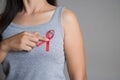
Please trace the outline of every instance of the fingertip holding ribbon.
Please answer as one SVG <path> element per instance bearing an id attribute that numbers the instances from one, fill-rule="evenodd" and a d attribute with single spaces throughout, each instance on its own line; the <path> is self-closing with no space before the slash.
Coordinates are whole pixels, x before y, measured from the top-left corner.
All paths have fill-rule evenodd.
<path id="1" fill-rule="evenodd" d="M 37 44 L 37 46 L 41 46 L 42 44 L 46 42 L 46 50 L 48 53 L 50 46 L 50 42 L 53 37 L 54 37 L 55 31 L 53 30 L 49 30 L 46 34 L 46 38 L 50 40 L 48 41 L 41 41 L 41 42 Z"/>

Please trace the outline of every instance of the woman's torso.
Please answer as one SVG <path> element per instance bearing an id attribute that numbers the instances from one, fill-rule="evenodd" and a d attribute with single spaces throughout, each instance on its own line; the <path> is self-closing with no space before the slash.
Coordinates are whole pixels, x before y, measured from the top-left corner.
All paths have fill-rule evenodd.
<path id="1" fill-rule="evenodd" d="M 48 23 L 40 24 L 32 26 L 23 26 L 18 24 L 12 23 L 8 26 L 2 34 L 3 38 L 4 39 L 5 39 L 12 36 L 16 34 L 24 31 L 39 32 L 41 35 L 46 37 L 46 35 L 47 31 L 52 30 L 56 31 L 55 32 L 54 36 L 50 41 L 49 50 L 47 53 L 46 48 L 46 43 L 45 43 L 38 47 L 32 48 L 34 49 L 30 52 L 26 52 L 22 51 L 18 52 L 10 51 L 6 57 L 3 62 L 3 69 L 5 73 L 7 76 L 7 80 L 67 80 L 65 79 L 64 70 L 65 59 L 64 52 L 64 41 L 63 43 L 64 37 L 64 33 L 63 28 L 61 24 L 61 18 L 62 10 L 65 8 L 62 6 L 58 6 L 52 18 Z"/>

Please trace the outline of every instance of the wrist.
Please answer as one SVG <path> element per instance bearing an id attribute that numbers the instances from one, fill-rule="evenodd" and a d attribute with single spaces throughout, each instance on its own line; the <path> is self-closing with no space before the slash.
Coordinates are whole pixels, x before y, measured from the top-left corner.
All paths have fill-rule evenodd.
<path id="1" fill-rule="evenodd" d="M 10 51 L 10 50 L 6 42 L 7 41 L 1 41 L 0 44 L 0 51 L 5 52 L 6 52 L 6 53 Z"/>

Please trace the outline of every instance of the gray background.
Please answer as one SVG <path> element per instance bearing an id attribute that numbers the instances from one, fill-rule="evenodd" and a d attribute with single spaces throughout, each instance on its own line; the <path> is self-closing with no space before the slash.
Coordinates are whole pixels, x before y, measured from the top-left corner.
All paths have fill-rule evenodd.
<path id="1" fill-rule="evenodd" d="M 120 38 L 120 17 L 120 0 L 60 0 L 58 1 L 59 5 L 67 6 L 66 7 L 74 11 L 78 17 L 81 27 L 83 35 L 84 41 L 86 58 L 87 68 L 87 76 L 88 80 L 120 80 L 120 68 L 119 70 L 120 64 L 120 58 L 119 60 L 120 54 L 119 55 L 120 49 L 120 42 L 119 44 Z M 65 70 L 66 76 L 68 79 L 69 80 L 68 71 L 67 73 L 67 68 L 65 65 Z M 1 0 L 0 3 L 1 3 L 0 6 L 1 12 L 3 6 L 1 2 L 5 0 Z"/>

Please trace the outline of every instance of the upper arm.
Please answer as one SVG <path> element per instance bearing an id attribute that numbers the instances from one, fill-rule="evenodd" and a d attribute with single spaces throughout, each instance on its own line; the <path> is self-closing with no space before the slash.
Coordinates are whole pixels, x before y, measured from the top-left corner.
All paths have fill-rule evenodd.
<path id="1" fill-rule="evenodd" d="M 71 79 L 75 78 L 75 80 L 78 79 L 87 77 L 86 76 L 86 65 L 85 61 L 84 46 L 83 41 L 82 34 L 78 20 L 75 14 L 75 13 L 68 9 L 64 9 L 62 17 L 62 23 L 64 30 L 64 36 L 65 34 L 64 39 L 65 57 L 68 69 L 69 75 Z"/>

